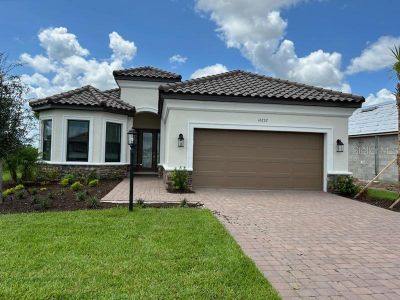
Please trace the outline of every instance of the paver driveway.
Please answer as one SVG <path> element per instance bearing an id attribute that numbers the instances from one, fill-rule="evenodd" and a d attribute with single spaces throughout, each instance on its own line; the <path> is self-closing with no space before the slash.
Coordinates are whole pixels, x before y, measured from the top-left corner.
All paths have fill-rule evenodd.
<path id="1" fill-rule="evenodd" d="M 223 223 L 239 243 L 247 255 L 253 258 L 259 268 L 273 285 L 281 294 L 284 299 L 315 297 L 319 299 L 347 298 L 352 299 L 400 299 L 400 214 L 348 199 L 321 192 L 248 191 L 238 190 L 214 190 L 204 189 L 197 192 L 206 206 L 215 211 Z"/>
<path id="2" fill-rule="evenodd" d="M 345 298 L 354 299 L 400 299 L 400 214 L 348 199 L 321 192 L 298 192 L 199 189 L 193 194 L 171 194 L 166 192 L 162 181 L 154 177 L 140 177 L 135 180 L 135 197 L 150 201 L 178 202 L 184 198 L 193 202 L 202 202 L 215 213 L 245 251 L 256 263 L 259 268 L 285 299 L 292 297 L 327 299 Z M 128 183 L 126 179 L 103 199 L 107 201 L 128 202 Z"/>

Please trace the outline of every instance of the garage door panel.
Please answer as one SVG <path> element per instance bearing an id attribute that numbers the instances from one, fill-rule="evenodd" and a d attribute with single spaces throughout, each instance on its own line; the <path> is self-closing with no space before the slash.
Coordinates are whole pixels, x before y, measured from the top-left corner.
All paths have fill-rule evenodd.
<path id="1" fill-rule="evenodd" d="M 196 129 L 194 137 L 193 187 L 253 188 L 262 189 L 302 189 L 321 190 L 323 174 L 323 134 L 306 133 L 223 130 Z"/>

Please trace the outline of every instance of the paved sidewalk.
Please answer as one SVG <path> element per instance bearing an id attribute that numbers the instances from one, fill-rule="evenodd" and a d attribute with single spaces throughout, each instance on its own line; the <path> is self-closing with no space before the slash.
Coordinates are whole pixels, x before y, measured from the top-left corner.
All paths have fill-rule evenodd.
<path id="1" fill-rule="evenodd" d="M 240 245 L 246 254 L 252 258 L 258 267 L 285 299 L 400 299 L 400 214 L 359 202 L 325 193 L 318 192 L 255 191 L 245 190 L 199 189 L 193 194 L 180 195 L 167 193 L 161 180 L 154 178 L 135 178 L 135 199 L 141 198 L 147 201 L 181 201 L 184 197 L 193 202 L 203 202 L 207 208 L 212 210 Z M 104 198 L 127 201 L 128 181 L 124 182 Z"/>
<path id="2" fill-rule="evenodd" d="M 196 199 L 198 198 L 196 194 L 176 194 L 167 192 L 164 184 L 162 179 L 154 176 L 148 176 L 142 175 L 134 178 L 134 201 L 140 199 L 144 200 L 149 203 L 154 202 L 179 202 L 185 199 L 190 202 L 197 202 Z M 102 202 L 123 203 L 129 203 L 129 180 L 130 179 L 126 178 L 120 183 L 111 191 L 105 196 L 101 200 Z"/>

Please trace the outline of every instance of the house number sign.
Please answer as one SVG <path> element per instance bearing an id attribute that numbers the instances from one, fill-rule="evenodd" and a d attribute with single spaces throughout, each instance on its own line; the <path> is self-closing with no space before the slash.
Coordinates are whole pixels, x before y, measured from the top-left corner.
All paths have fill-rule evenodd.
<path id="1" fill-rule="evenodd" d="M 261 117 L 263 118 L 258 118 L 258 122 L 261 123 L 268 123 L 269 119 L 267 118 Z"/>

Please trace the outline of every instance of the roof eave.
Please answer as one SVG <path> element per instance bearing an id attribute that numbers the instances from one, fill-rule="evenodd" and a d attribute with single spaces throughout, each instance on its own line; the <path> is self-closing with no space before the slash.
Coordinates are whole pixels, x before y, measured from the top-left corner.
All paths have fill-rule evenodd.
<path id="1" fill-rule="evenodd" d="M 134 116 L 136 112 L 136 111 L 134 107 L 130 110 L 121 109 L 117 109 L 109 107 L 103 106 L 96 106 L 82 105 L 60 104 L 42 104 L 44 105 L 31 106 L 32 110 L 36 112 L 44 111 L 54 109 L 69 109 L 76 110 L 95 111 L 99 111 L 112 113 L 130 116 Z"/>
<path id="2" fill-rule="evenodd" d="M 159 94 L 159 115 L 163 114 L 162 113 L 163 102 L 165 98 L 168 98 L 182 100 L 213 101 L 222 102 L 245 103 L 275 104 L 292 105 L 315 106 L 332 107 L 355 108 L 360 108 L 365 100 L 364 97 L 360 97 L 360 101 L 338 101 L 316 100 L 301 100 L 276 98 L 256 97 L 235 96 L 213 95 L 194 94 L 170 92 L 165 92 L 160 87 Z"/>
<path id="3" fill-rule="evenodd" d="M 139 81 L 161 82 L 164 83 L 171 83 L 180 82 L 182 78 L 180 76 L 176 78 L 170 78 L 154 77 L 134 76 L 122 75 L 118 75 L 114 74 L 114 78 L 116 81 L 119 80 Z"/>

